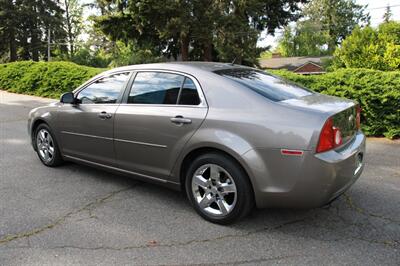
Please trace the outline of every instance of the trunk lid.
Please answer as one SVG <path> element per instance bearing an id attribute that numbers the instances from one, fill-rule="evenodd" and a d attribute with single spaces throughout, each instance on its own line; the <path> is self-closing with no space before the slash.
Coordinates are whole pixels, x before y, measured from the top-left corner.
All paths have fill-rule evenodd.
<path id="1" fill-rule="evenodd" d="M 304 97 L 286 100 L 280 103 L 301 108 L 326 114 L 326 118 L 331 117 L 333 121 L 333 126 L 340 129 L 342 136 L 343 144 L 348 142 L 356 133 L 358 129 L 357 126 L 357 104 L 353 101 L 346 99 L 316 93 Z"/>
<path id="2" fill-rule="evenodd" d="M 333 124 L 333 126 L 339 128 L 341 132 L 342 136 L 343 144 L 348 142 L 356 133 L 358 131 L 356 119 L 357 115 L 356 105 L 354 105 L 332 116 Z"/>
<path id="3" fill-rule="evenodd" d="M 334 114 L 342 111 L 356 105 L 356 103 L 350 100 L 342 98 L 315 93 L 313 94 L 298 98 L 289 99 L 280 102 L 292 106 L 299 107 L 324 113 Z"/>

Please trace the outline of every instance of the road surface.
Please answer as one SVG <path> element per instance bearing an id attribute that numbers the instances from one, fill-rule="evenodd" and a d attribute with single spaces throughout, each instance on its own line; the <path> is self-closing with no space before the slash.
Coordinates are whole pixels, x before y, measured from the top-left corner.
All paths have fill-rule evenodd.
<path id="1" fill-rule="evenodd" d="M 76 164 L 69 163 L 59 168 L 48 168 L 42 165 L 30 145 L 26 130 L 28 112 L 31 108 L 48 103 L 49 99 L 0 92 L 0 265 L 67 265 L 74 264 L 97 265 L 125 264 L 150 265 L 258 265 L 273 264 L 320 265 L 324 264 L 371 265 L 375 264 L 400 265 L 400 143 L 370 138 L 367 143 L 366 168 L 361 177 L 348 192 L 329 206 L 310 210 L 270 209 L 253 211 L 246 220 L 230 226 L 215 225 L 201 219 L 189 205 L 185 197 L 180 193 Z"/>

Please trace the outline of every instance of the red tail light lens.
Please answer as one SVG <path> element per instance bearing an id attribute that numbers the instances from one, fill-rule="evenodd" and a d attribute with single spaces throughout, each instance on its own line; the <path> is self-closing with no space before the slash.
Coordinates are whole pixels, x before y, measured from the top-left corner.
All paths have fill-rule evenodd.
<path id="1" fill-rule="evenodd" d="M 333 140 L 334 139 L 333 134 L 333 123 L 331 118 L 329 118 L 325 123 L 325 124 L 320 134 L 319 142 L 317 148 L 317 153 L 329 150 L 333 148 L 334 147 Z"/>
<path id="2" fill-rule="evenodd" d="M 333 122 L 331 117 L 325 123 L 321 131 L 319 140 L 316 152 L 318 153 L 330 150 L 342 144 L 342 134 L 339 128 L 333 126 Z"/>
<path id="3" fill-rule="evenodd" d="M 361 109 L 360 105 L 357 105 L 356 110 L 356 125 L 357 129 L 360 129 L 361 124 L 360 119 L 361 121 Z"/>

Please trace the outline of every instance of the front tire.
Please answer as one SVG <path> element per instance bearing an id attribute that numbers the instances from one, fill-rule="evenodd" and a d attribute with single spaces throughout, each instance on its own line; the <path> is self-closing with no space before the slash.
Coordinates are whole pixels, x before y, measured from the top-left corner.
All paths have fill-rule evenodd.
<path id="1" fill-rule="evenodd" d="M 40 160 L 41 160 L 43 164 L 50 167 L 54 167 L 62 164 L 63 160 L 59 149 L 58 144 L 49 126 L 43 123 L 38 126 L 35 131 L 35 136 L 34 134 L 35 139 L 36 151 Z"/>
<path id="2" fill-rule="evenodd" d="M 247 175 L 237 162 L 227 156 L 217 153 L 210 153 L 199 156 L 195 159 L 190 166 L 186 174 L 185 185 L 187 195 L 196 212 L 205 219 L 214 223 L 223 224 L 229 224 L 246 216 L 252 209 L 254 205 L 254 197 L 250 182 Z"/>

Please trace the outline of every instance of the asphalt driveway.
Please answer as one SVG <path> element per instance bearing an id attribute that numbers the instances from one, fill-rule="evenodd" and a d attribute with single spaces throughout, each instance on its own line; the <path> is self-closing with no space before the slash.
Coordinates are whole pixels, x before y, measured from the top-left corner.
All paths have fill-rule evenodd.
<path id="1" fill-rule="evenodd" d="M 26 126 L 27 113 L 32 108 L 50 101 L 40 98 L 0 92 L 0 265 L 62 265 L 75 264 L 96 265 L 100 264 L 201 265 L 237 264 L 252 265 L 278 264 L 315 265 L 328 264 L 371 265 L 375 264 L 400 265 L 400 143 L 383 140 L 369 139 L 367 143 L 366 167 L 363 174 L 356 184 L 344 195 L 327 207 L 309 210 L 267 209 L 254 211 L 246 220 L 231 226 L 219 226 L 204 221 L 191 208 L 183 195 L 174 191 L 71 163 L 53 169 L 43 166 L 30 146 Z"/>

